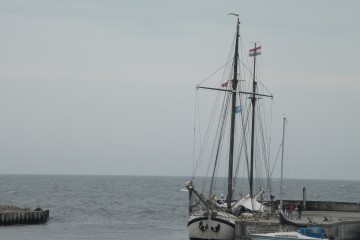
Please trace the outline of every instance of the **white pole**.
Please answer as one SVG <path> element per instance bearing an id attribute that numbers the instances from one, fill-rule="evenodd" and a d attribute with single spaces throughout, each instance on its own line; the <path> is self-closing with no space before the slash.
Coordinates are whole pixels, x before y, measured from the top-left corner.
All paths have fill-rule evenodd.
<path id="1" fill-rule="evenodd" d="M 283 166 L 284 154 L 284 150 L 285 134 L 285 129 L 286 119 L 284 116 L 283 121 L 283 130 L 282 147 L 282 151 L 281 168 L 281 174 L 280 191 L 280 202 L 282 201 L 283 189 Z"/>

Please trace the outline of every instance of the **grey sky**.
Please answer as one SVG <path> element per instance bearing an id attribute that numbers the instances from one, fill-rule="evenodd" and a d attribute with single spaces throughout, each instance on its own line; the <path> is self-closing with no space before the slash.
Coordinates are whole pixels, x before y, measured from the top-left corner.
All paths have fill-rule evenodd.
<path id="1" fill-rule="evenodd" d="M 360 180 L 358 171 L 360 167 L 358 145 L 360 135 L 359 82 L 360 3 L 356 1 L 287 1 L 283 0 L 245 1 L 143 1 L 89 1 L 1 0 L 0 5 L 0 173 L 61 174 L 121 174 L 144 175 L 190 175 L 192 171 L 192 135 L 194 112 L 195 86 L 225 62 L 234 32 L 234 19 L 226 16 L 230 12 L 240 13 L 241 30 L 245 35 L 245 41 L 261 41 L 263 48 L 262 58 L 263 66 L 262 73 L 268 88 L 274 94 L 273 141 L 280 142 L 283 113 L 288 117 L 288 157 L 286 171 L 288 177 L 301 178 L 349 179 Z"/>

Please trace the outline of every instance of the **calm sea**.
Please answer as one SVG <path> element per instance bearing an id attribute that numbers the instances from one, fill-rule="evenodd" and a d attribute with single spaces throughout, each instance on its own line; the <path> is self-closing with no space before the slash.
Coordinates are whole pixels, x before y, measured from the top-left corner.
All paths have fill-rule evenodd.
<path id="1" fill-rule="evenodd" d="M 0 226 L 0 239 L 23 240 L 28 239 L 44 240 L 101 239 L 142 240 L 146 239 L 153 240 L 188 240 L 186 226 L 188 193 L 181 190 L 189 177 L 148 177 L 126 176 L 80 176 L 36 175 L 0 175 L 0 204 L 32 208 L 39 207 L 50 210 L 50 218 L 47 224 L 42 225 L 8 226 Z M 284 180 L 285 199 L 301 199 L 303 186 L 307 188 L 307 200 L 325 200 L 359 202 L 360 194 L 360 182 L 356 181 L 295 180 Z M 274 181 L 274 188 L 278 187 L 279 181 Z"/>

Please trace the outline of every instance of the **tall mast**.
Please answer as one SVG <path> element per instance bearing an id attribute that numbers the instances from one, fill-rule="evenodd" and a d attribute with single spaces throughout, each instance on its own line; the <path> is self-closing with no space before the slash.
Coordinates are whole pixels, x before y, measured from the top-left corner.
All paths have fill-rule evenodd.
<path id="1" fill-rule="evenodd" d="M 250 196 L 252 199 L 253 195 L 253 181 L 254 175 L 253 177 L 254 165 L 254 152 L 255 132 L 255 115 L 256 95 L 256 89 L 257 85 L 256 78 L 256 70 L 255 72 L 256 67 L 256 63 L 257 47 L 255 42 L 254 51 L 254 57 L 253 76 L 253 89 L 251 98 L 252 106 L 252 123 L 251 142 L 251 147 L 250 166 L 250 178 L 249 182 L 250 192 Z"/>
<path id="2" fill-rule="evenodd" d="M 231 208 L 231 203 L 233 192 L 233 161 L 234 155 L 235 123 L 235 119 L 236 97 L 236 93 L 238 82 L 237 76 L 238 74 L 238 66 L 239 56 L 238 52 L 239 44 L 239 26 L 240 24 L 239 17 L 237 14 L 237 19 L 236 40 L 234 56 L 234 73 L 232 81 L 232 91 L 233 89 L 232 95 L 231 116 L 231 123 L 230 142 L 229 159 L 228 180 L 227 208 L 229 212 Z M 234 15 L 236 14 L 231 14 Z"/>
<path id="3" fill-rule="evenodd" d="M 283 168 L 284 152 L 285 135 L 285 129 L 286 119 L 284 116 L 283 121 L 283 129 L 282 146 L 282 150 L 281 167 L 281 173 L 280 190 L 280 201 L 281 203 L 283 192 Z"/>

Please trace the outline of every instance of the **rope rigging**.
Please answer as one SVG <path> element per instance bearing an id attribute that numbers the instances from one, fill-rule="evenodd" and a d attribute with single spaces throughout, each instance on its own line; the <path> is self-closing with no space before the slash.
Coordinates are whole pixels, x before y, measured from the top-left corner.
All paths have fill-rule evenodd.
<path id="1" fill-rule="evenodd" d="M 220 170 L 229 163 L 227 161 L 220 167 L 221 160 L 227 158 L 229 151 L 225 146 L 228 140 L 230 115 L 231 109 L 230 110 L 231 91 L 227 92 L 217 92 L 212 110 L 207 118 L 202 118 L 200 112 L 200 101 L 199 86 L 210 82 L 221 69 L 224 69 L 220 83 L 220 85 L 218 79 L 216 85 L 218 89 L 224 83 L 232 81 L 231 72 L 233 65 L 233 60 L 231 54 L 234 48 L 235 40 L 234 40 L 228 57 L 226 63 L 198 84 L 196 95 L 193 146 L 193 179 L 201 167 L 202 171 L 201 175 L 205 177 L 202 186 L 202 192 L 207 188 L 209 197 L 217 193 L 215 190 L 219 177 L 226 176 L 225 168 L 223 174 Z M 243 170 L 242 176 L 246 171 L 248 178 L 250 175 L 250 153 L 251 108 L 251 102 L 246 94 L 238 93 L 238 98 L 237 103 L 240 111 L 236 118 L 237 123 L 236 150 L 234 153 L 234 161 L 235 171 L 233 180 L 233 188 L 237 190 L 239 185 L 243 190 L 243 180 L 239 181 L 240 171 Z M 271 134 L 271 120 L 270 125 L 264 124 L 271 118 L 272 106 L 268 115 L 261 113 L 267 110 L 262 101 L 257 101 L 261 103 L 256 105 L 256 113 L 257 117 L 256 128 L 256 135 L 254 144 L 255 148 L 254 157 L 256 161 L 254 172 L 258 178 L 265 178 L 267 182 L 267 188 L 270 189 L 269 184 L 272 172 L 270 174 L 270 144 L 266 144 L 272 139 L 268 136 Z M 250 66 L 248 58 L 243 55 L 248 53 L 241 40 L 240 45 L 241 60 L 238 64 L 239 73 L 237 77 L 239 80 L 238 91 L 247 92 L 252 86 L 252 80 L 246 81 L 242 79 L 251 79 L 253 72 Z M 261 82 L 261 74 L 258 74 L 255 79 L 262 92 L 271 93 Z M 263 180 L 256 180 L 255 185 L 264 187 Z M 211 162 L 206 169 L 202 168 L 205 162 Z M 202 128 L 203 121 L 207 122 L 204 133 Z M 225 88 L 230 90 L 230 84 Z M 211 183 L 206 183 L 209 178 Z M 225 186 L 226 178 L 223 182 Z M 206 101 L 207 106 L 210 103 Z M 211 139 L 217 139 L 212 142 Z M 265 176 L 262 172 L 266 172 Z"/>

